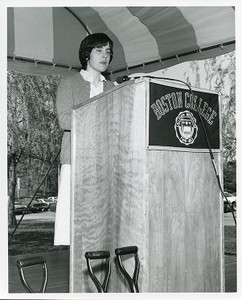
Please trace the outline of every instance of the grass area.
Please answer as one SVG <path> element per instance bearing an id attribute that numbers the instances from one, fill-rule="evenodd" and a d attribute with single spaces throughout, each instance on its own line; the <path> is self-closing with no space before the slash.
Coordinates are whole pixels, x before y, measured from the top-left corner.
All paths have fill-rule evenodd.
<path id="1" fill-rule="evenodd" d="M 69 246 L 53 246 L 54 238 L 54 222 L 38 221 L 34 222 L 30 220 L 25 220 L 27 221 L 22 221 L 14 236 L 9 244 L 9 255 L 14 256 L 12 255 L 28 254 L 45 252 L 63 250 L 68 250 Z M 236 253 L 236 228 L 233 226 L 225 226 L 224 231 L 225 249 L 225 253 Z M 13 230 L 12 227 L 9 231 L 9 237 Z"/>
<path id="2" fill-rule="evenodd" d="M 12 255 L 28 254 L 46 252 L 52 251 L 65 250 L 69 249 L 69 246 L 53 246 L 54 240 L 54 222 L 39 221 L 34 222 L 31 220 L 25 220 L 27 221 L 22 221 L 20 225 L 9 243 L 9 255 L 14 256 Z M 9 228 L 9 236 L 10 236 L 14 228 Z"/>

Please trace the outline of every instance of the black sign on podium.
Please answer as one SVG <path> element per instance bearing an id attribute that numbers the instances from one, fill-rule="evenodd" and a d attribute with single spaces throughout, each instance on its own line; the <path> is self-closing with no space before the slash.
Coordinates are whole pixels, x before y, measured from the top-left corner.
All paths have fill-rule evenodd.
<path id="1" fill-rule="evenodd" d="M 201 91 L 196 89 L 191 93 L 188 89 L 182 88 L 176 86 L 159 84 L 152 82 L 150 84 L 150 96 L 149 119 L 149 146 L 160 147 L 173 147 L 177 148 L 203 150 L 208 149 L 204 129 L 205 129 L 211 149 L 220 150 L 220 138 L 219 134 L 220 130 L 219 101 L 218 94 L 214 93 Z"/>

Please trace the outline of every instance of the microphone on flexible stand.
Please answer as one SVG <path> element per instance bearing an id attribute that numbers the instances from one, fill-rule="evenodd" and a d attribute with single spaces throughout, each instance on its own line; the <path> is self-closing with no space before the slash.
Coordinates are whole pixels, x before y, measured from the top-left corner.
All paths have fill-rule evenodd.
<path id="1" fill-rule="evenodd" d="M 177 80 L 169 78 L 154 76 L 142 74 L 143 75 L 136 76 L 132 76 L 130 77 L 126 75 L 120 76 L 117 77 L 116 80 L 117 83 L 120 84 L 127 81 L 136 79 L 141 78 L 159 79 L 161 79 L 173 81 L 177 81 Z"/>
<path id="2" fill-rule="evenodd" d="M 119 76 L 116 78 L 116 82 L 119 84 L 124 83 L 122 82 L 128 81 L 132 78 L 126 75 L 123 76 Z"/>

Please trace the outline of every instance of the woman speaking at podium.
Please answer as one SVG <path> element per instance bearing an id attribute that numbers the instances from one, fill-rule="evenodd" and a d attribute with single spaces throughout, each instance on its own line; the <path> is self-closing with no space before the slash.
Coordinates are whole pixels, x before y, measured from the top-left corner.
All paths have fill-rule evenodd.
<path id="1" fill-rule="evenodd" d="M 70 201 L 71 157 L 71 126 L 72 122 L 71 117 L 71 110 L 73 106 L 82 103 L 88 99 L 97 95 L 113 87 L 114 85 L 111 81 L 107 81 L 102 74 L 107 68 L 113 57 L 113 42 L 105 33 L 95 33 L 88 36 L 81 42 L 79 50 L 79 57 L 81 65 L 81 71 L 74 74 L 69 74 L 60 81 L 57 92 L 56 105 L 59 124 L 61 128 L 64 132 L 62 140 L 60 159 L 61 167 L 60 184 L 58 194 L 58 200 L 56 209 L 55 226 L 54 245 L 70 245 Z"/>

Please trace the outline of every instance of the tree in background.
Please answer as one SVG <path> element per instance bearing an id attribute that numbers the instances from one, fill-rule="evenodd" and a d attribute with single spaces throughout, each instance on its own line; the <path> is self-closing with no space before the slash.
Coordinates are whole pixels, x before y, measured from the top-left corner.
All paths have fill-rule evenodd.
<path id="1" fill-rule="evenodd" d="M 188 71 L 185 74 L 187 81 L 196 87 L 209 89 L 210 90 L 214 90 L 219 93 L 222 106 L 222 132 L 223 152 L 224 174 L 224 187 L 227 192 L 236 192 L 236 107 L 235 90 L 236 82 L 235 78 L 236 66 L 235 59 L 236 61 L 235 51 L 221 56 L 201 61 L 194 61 L 190 63 L 191 76 Z M 204 73 L 204 77 L 200 75 Z"/>
<path id="2" fill-rule="evenodd" d="M 14 211 L 14 204 L 16 196 L 16 190 L 17 178 L 24 178 L 25 189 L 27 193 L 33 194 L 33 192 L 39 184 L 43 175 L 45 174 L 50 164 L 60 147 L 61 131 L 58 124 L 55 106 L 55 95 L 57 86 L 60 78 L 56 76 L 37 76 L 25 75 L 9 71 L 8 74 L 8 165 L 8 185 L 9 207 L 9 225 L 14 225 L 16 222 Z M 48 179 L 49 184 L 55 193 L 57 193 L 58 186 L 58 161 L 57 161 Z"/>

